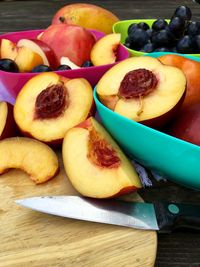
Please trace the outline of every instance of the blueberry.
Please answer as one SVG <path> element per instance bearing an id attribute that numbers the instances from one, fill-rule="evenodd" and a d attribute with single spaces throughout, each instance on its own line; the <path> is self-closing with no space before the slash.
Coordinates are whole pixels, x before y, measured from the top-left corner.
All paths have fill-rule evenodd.
<path id="1" fill-rule="evenodd" d="M 181 6 L 177 7 L 174 13 L 174 17 L 175 16 L 181 17 L 184 21 L 188 21 L 191 20 L 192 14 L 190 8 L 186 6 Z"/>
<path id="2" fill-rule="evenodd" d="M 164 19 L 157 19 L 157 20 L 153 22 L 152 27 L 152 29 L 156 31 L 161 31 L 159 30 L 165 29 L 168 24 L 167 23 Z"/>
<path id="3" fill-rule="evenodd" d="M 178 38 L 182 37 L 184 35 L 185 27 L 185 21 L 180 17 L 177 16 L 173 17 L 169 23 L 169 30 Z"/>
<path id="4" fill-rule="evenodd" d="M 171 50 L 169 48 L 165 47 L 159 47 L 155 49 L 154 52 L 168 52 Z"/>
<path id="5" fill-rule="evenodd" d="M 155 48 L 153 43 L 148 43 L 144 45 L 144 47 L 139 51 L 143 52 L 150 53 L 154 51 L 154 47 Z"/>
<path id="6" fill-rule="evenodd" d="M 35 72 L 33 73 L 40 72 L 48 72 L 53 70 L 48 66 L 46 65 L 41 65 L 43 64 L 39 65 L 33 68 L 31 72 Z"/>
<path id="7" fill-rule="evenodd" d="M 191 36 L 187 35 L 186 35 L 180 39 L 177 43 L 176 48 L 177 48 L 177 52 L 181 53 L 185 53 L 185 54 L 189 53 L 193 53 L 195 49 L 195 44 L 194 40 Z"/>
<path id="8" fill-rule="evenodd" d="M 0 70 L 10 72 L 15 72 L 15 73 L 19 72 L 19 69 L 17 65 L 13 60 L 9 59 L 0 59 Z"/>
<path id="9" fill-rule="evenodd" d="M 156 47 L 170 47 L 174 46 L 175 42 L 175 38 L 173 34 L 169 31 L 164 29 L 164 30 L 159 31 L 154 35 L 152 37 L 152 41 Z"/>
<path id="10" fill-rule="evenodd" d="M 131 47 L 132 48 L 138 50 L 142 48 L 145 44 L 149 42 L 150 39 L 148 34 L 147 34 L 145 30 L 138 28 L 131 32 L 130 36 L 129 34 L 129 39 L 128 39 L 130 43 Z"/>
<path id="11" fill-rule="evenodd" d="M 71 70 L 71 67 L 67 65 L 63 65 L 65 64 L 61 65 L 57 68 L 58 72 L 60 70 Z"/>
<path id="12" fill-rule="evenodd" d="M 146 29 L 146 32 L 150 38 L 151 39 L 153 34 L 156 32 L 152 29 L 148 29 L 147 31 Z"/>
<path id="13" fill-rule="evenodd" d="M 140 22 L 139 24 L 138 22 L 138 28 L 145 30 L 145 31 L 149 29 L 150 28 L 148 24 L 144 22 Z"/>
<path id="14" fill-rule="evenodd" d="M 200 53 L 200 35 L 196 35 L 194 38 L 195 46 L 195 53 Z"/>
<path id="15" fill-rule="evenodd" d="M 88 60 L 89 61 L 85 61 L 81 66 L 82 67 L 89 67 L 93 66 L 92 62 Z"/>
<path id="16" fill-rule="evenodd" d="M 134 30 L 137 28 L 138 28 L 138 24 L 136 23 L 132 23 L 128 28 L 128 32 L 127 30 L 128 34 L 128 35 Z"/>
<path id="17" fill-rule="evenodd" d="M 177 53 L 177 50 L 176 45 L 175 47 L 171 48 L 171 52 Z"/>
<path id="18" fill-rule="evenodd" d="M 187 34 L 192 36 L 197 35 L 199 35 L 200 33 L 200 23 L 199 21 L 195 22 L 196 21 L 192 21 L 188 24 L 187 29 Z"/>

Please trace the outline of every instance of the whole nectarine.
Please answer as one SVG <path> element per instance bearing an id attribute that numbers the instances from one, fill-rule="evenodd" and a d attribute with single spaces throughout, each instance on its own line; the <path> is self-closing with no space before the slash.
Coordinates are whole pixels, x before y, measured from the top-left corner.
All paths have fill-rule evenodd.
<path id="1" fill-rule="evenodd" d="M 52 25 L 45 29 L 43 33 L 40 38 L 40 40 L 46 43 L 54 52 L 56 56 L 58 61 L 60 62 L 61 57 L 67 57 L 74 63 L 80 67 L 85 61 L 90 60 L 90 53 L 92 48 L 96 41 L 94 35 L 88 30 L 82 27 L 78 26 L 62 24 Z"/>
<path id="2" fill-rule="evenodd" d="M 185 75 L 186 77 L 187 83 L 186 90 L 186 94 L 182 107 L 182 109 L 188 106 L 191 106 L 192 104 L 200 101 L 200 84 L 199 80 L 200 66 L 200 62 L 198 62 L 192 59 L 186 58 L 184 56 L 171 54 L 167 54 L 158 58 L 163 64 L 171 66 L 174 66 L 181 69 Z"/>
<path id="3" fill-rule="evenodd" d="M 186 108 L 180 112 L 180 113 L 173 122 L 172 126 L 170 128 L 169 133 L 174 136 L 178 138 L 197 145 L 200 146 L 200 102 L 196 103 L 191 106 Z"/>

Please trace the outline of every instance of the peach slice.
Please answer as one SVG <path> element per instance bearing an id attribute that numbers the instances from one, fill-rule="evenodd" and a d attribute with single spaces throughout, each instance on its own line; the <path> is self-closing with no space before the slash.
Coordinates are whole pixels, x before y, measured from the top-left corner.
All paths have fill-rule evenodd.
<path id="1" fill-rule="evenodd" d="M 54 177 L 58 172 L 59 168 L 57 155 L 50 147 L 43 143 L 39 141 L 30 138 L 20 137 L 11 137 L 0 141 L 0 174 L 4 173 L 11 168 L 18 168 L 25 171 L 29 174 L 31 179 L 37 184 L 43 183 Z"/>
<path id="2" fill-rule="evenodd" d="M 98 40 L 94 45 L 91 51 L 91 55 L 90 53 L 91 60 L 94 66 L 98 66 L 107 64 L 111 64 L 115 62 L 116 60 L 116 55 L 118 47 L 120 43 L 121 35 L 118 33 L 113 33 L 105 36 Z"/>
<path id="3" fill-rule="evenodd" d="M 107 71 L 99 81 L 97 85 L 97 93 L 101 102 L 109 108 L 118 113 L 132 120 L 156 127 L 161 126 L 171 119 L 174 114 L 181 105 L 185 96 L 186 86 L 186 78 L 183 72 L 179 69 L 175 67 L 163 65 L 158 59 L 147 56 L 141 57 L 134 57 L 124 60 Z"/>
<path id="4" fill-rule="evenodd" d="M 43 64 L 49 66 L 54 69 L 56 69 L 57 68 L 59 64 L 53 51 L 48 45 L 40 40 L 36 39 L 20 39 L 17 44 L 18 47 L 22 47 L 22 46 L 26 47 L 30 49 L 41 56 L 43 60 Z"/>
<path id="5" fill-rule="evenodd" d="M 81 194 L 88 197 L 101 198 L 107 198 L 120 195 L 134 191 L 141 187 L 141 182 L 133 166 L 116 143 L 100 123 L 99 123 L 92 117 L 91 117 L 76 127 L 71 128 L 66 134 L 63 141 L 62 154 L 65 170 L 74 188 Z"/>
<path id="6" fill-rule="evenodd" d="M 2 39 L 1 46 L 1 58 L 6 58 L 14 60 L 15 62 L 18 66 L 20 72 L 29 72 L 36 66 L 42 64 L 44 64 L 43 59 L 39 54 L 35 52 L 31 49 L 27 47 L 23 46 L 18 46 L 14 43 L 13 42 L 6 39 Z"/>
<path id="7" fill-rule="evenodd" d="M 88 117 L 93 106 L 93 93 L 92 88 L 88 81 L 82 78 L 72 79 L 70 80 L 55 73 L 51 72 L 39 74 L 29 80 L 23 87 L 17 97 L 14 107 L 14 117 L 17 124 L 21 131 L 25 134 L 47 143 L 60 143 L 62 140 L 67 130 L 83 121 Z"/>
<path id="8" fill-rule="evenodd" d="M 15 60 L 15 59 L 17 55 L 17 53 L 16 44 L 11 41 L 7 39 L 2 39 L 1 42 L 1 49 L 0 47 L 1 56 L 2 60 L 4 58 L 8 59 Z"/>
<path id="9" fill-rule="evenodd" d="M 4 138 L 9 137 L 14 135 L 16 131 L 16 125 L 13 116 L 13 106 L 10 104 L 6 102 L 0 102 L 0 140 Z"/>

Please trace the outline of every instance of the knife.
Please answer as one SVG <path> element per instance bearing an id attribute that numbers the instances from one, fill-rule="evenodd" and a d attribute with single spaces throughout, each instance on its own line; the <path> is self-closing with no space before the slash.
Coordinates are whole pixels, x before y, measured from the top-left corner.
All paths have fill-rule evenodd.
<path id="1" fill-rule="evenodd" d="M 16 200 L 15 202 L 20 205 L 33 210 L 54 215 L 76 219 L 123 226 L 139 229 L 150 230 L 155 230 L 161 233 L 169 233 L 178 229 L 182 229 L 200 230 L 200 205 L 196 204 L 170 203 L 161 202 L 155 203 L 131 202 L 109 199 L 105 200 L 94 199 L 76 196 L 42 196 L 40 197 L 34 197 Z"/>

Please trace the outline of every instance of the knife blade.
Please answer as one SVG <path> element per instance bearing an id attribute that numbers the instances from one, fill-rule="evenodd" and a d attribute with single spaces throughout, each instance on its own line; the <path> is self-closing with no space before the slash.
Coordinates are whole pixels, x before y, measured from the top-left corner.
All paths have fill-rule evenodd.
<path id="1" fill-rule="evenodd" d="M 49 214 L 75 219 L 117 225 L 146 230 L 155 230 L 162 233 L 169 233 L 175 230 L 183 228 L 183 229 L 200 230 L 200 205 L 196 204 L 170 203 L 161 202 L 155 203 L 131 202 L 110 199 L 104 200 L 94 199 L 76 196 L 42 196 L 15 200 L 16 203 L 24 207 L 37 211 Z"/>

